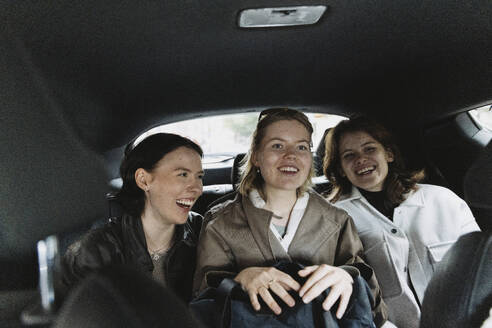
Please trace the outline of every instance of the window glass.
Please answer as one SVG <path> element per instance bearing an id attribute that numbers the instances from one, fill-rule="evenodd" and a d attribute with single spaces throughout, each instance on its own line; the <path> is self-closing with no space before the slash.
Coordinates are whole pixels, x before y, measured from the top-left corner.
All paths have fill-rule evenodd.
<path id="1" fill-rule="evenodd" d="M 492 132 L 492 107 L 491 105 L 487 105 L 470 111 L 469 112 L 472 117 L 479 126 L 483 129 L 485 129 Z"/>
<path id="2" fill-rule="evenodd" d="M 190 138 L 200 145 L 206 155 L 204 159 L 204 163 L 211 163 L 225 159 L 234 154 L 247 152 L 250 145 L 250 138 L 253 132 L 257 122 L 259 113 L 250 113 L 221 115 L 195 119 L 168 124 L 153 128 L 140 136 L 135 142 L 139 142 L 149 135 L 160 132 L 175 133 Z M 314 128 L 313 139 L 313 151 L 317 148 L 325 130 L 336 125 L 337 123 L 347 118 L 336 115 L 313 113 L 305 113 L 310 120 Z"/>

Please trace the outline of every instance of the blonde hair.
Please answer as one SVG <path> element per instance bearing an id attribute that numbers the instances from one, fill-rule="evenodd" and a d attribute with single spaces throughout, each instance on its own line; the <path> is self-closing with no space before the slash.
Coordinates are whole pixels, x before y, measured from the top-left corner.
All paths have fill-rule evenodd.
<path id="1" fill-rule="evenodd" d="M 267 199 L 263 189 L 264 185 L 264 180 L 253 162 L 254 155 L 258 152 L 261 142 L 264 138 L 267 127 L 276 122 L 284 120 L 293 121 L 297 121 L 303 125 L 308 132 L 311 140 L 313 128 L 307 116 L 301 112 L 293 109 L 285 108 L 271 108 L 261 112 L 259 118 L 257 125 L 252 137 L 250 149 L 240 164 L 241 177 L 238 186 L 239 193 L 246 197 L 253 188 L 257 190 L 262 198 L 266 201 Z M 315 172 L 313 161 L 306 181 L 297 190 L 297 195 L 300 196 L 312 186 L 312 178 Z"/>

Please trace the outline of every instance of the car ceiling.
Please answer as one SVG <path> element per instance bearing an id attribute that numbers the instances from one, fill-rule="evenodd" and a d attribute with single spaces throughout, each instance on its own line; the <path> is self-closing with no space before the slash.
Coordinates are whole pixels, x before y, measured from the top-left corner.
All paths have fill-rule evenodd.
<path id="1" fill-rule="evenodd" d="M 477 105 L 492 101 L 492 6 L 490 1 L 416 1 L 372 0 L 294 1 L 262 0 L 96 1 L 26 1 L 4 2 L 1 9 L 3 51 L 25 69 L 26 79 L 35 78 L 37 82 L 33 87 L 50 99 L 85 143 L 101 152 L 122 145 L 142 130 L 158 123 L 206 114 L 255 110 L 267 106 L 289 106 L 316 111 L 342 114 L 364 112 L 394 123 L 396 115 L 401 125 L 423 125 Z M 245 30 L 237 27 L 238 12 L 243 9 L 250 8 L 325 4 L 329 9 L 315 26 Z"/>

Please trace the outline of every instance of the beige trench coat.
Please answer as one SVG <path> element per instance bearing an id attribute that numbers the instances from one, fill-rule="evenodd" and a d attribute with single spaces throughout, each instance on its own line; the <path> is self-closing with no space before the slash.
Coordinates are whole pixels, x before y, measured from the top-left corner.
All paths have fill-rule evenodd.
<path id="1" fill-rule="evenodd" d="M 290 260 L 304 265 L 323 264 L 341 266 L 351 274 L 356 275 L 361 273 L 368 282 L 374 297 L 373 311 L 376 325 L 381 326 L 386 319 L 386 308 L 382 300 L 378 284 L 371 268 L 363 262 L 360 256 L 363 252 L 362 244 L 356 232 L 354 224 L 346 212 L 331 205 L 317 193 L 311 191 L 308 204 L 294 237 L 286 253 L 270 229 L 270 221 L 273 214 L 269 211 L 256 208 L 247 197 L 239 195 L 233 200 L 216 206 L 206 214 L 198 246 L 197 263 L 194 281 L 194 291 L 198 292 L 209 286 L 215 286 L 225 277 L 234 277 L 243 269 L 254 266 L 269 266 L 280 260 Z"/>

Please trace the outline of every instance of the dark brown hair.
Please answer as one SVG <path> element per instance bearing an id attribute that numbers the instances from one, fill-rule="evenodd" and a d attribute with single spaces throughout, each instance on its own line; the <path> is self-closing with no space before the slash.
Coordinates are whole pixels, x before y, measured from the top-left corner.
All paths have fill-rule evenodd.
<path id="1" fill-rule="evenodd" d="M 342 176 L 342 171 L 339 146 L 342 136 L 347 133 L 360 132 L 364 132 L 368 134 L 382 145 L 385 150 L 393 153 L 394 161 L 388 164 L 388 174 L 384 182 L 383 189 L 389 202 L 394 205 L 399 205 L 404 199 L 404 195 L 415 188 L 416 183 L 420 181 L 424 178 L 424 171 L 411 172 L 407 170 L 401 154 L 392 136 L 388 130 L 377 122 L 362 116 L 358 116 L 351 119 L 342 121 L 328 133 L 325 139 L 325 145 L 326 149 L 323 161 L 323 171 L 328 180 L 332 183 L 333 187 L 330 197 L 331 201 L 335 202 L 343 195 L 350 194 L 352 187 L 352 183 L 346 177 Z"/>
<path id="2" fill-rule="evenodd" d="M 271 108 L 261 112 L 259 118 L 256 128 L 253 134 L 250 148 L 246 156 L 241 162 L 241 177 L 238 190 L 243 195 L 247 196 L 251 189 L 257 189 L 262 198 L 266 201 L 266 196 L 263 190 L 264 180 L 262 176 L 257 173 L 257 169 L 252 160 L 254 155 L 259 149 L 260 144 L 264 137 L 267 127 L 276 122 L 284 120 L 292 120 L 300 122 L 306 129 L 311 139 L 313 128 L 309 120 L 305 114 L 297 110 L 286 108 Z M 302 186 L 298 188 L 297 192 L 298 196 L 308 189 L 312 184 L 311 180 L 314 175 L 314 167 L 312 164 L 310 170 L 308 177 Z"/>
<path id="3" fill-rule="evenodd" d="M 145 202 L 145 192 L 137 186 L 135 179 L 135 173 L 138 168 L 142 168 L 149 172 L 153 170 L 157 164 L 164 156 L 180 147 L 186 147 L 195 151 L 203 158 L 203 152 L 200 146 L 186 138 L 175 134 L 163 133 L 159 133 L 149 136 L 135 146 L 133 141 L 127 145 L 125 149 L 125 155 L 120 167 L 120 175 L 123 181 L 123 185 L 117 196 L 117 200 L 127 213 L 138 218 L 143 213 Z"/>

